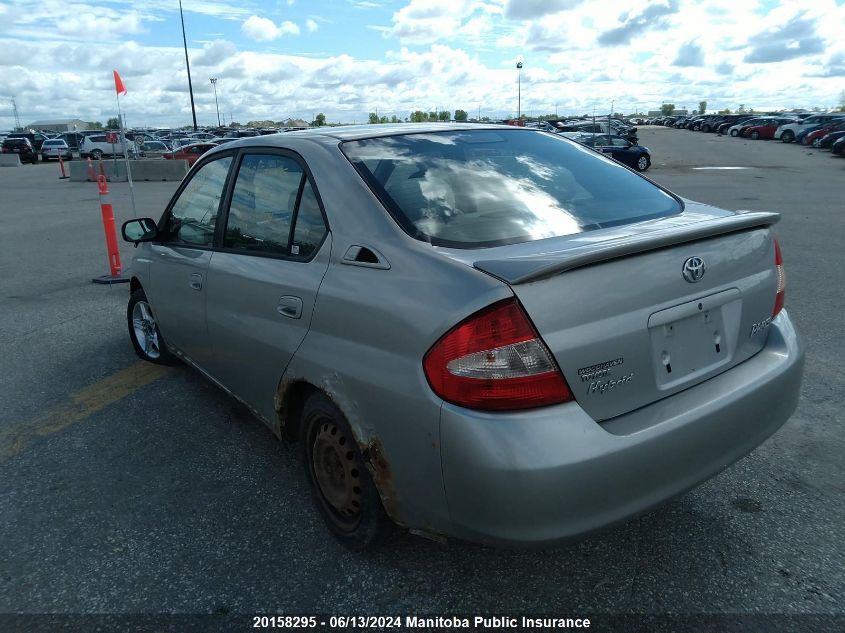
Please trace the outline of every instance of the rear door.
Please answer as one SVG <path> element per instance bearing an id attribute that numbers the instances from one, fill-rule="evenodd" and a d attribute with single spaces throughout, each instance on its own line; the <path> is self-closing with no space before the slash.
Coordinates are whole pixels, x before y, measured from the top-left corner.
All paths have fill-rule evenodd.
<path id="1" fill-rule="evenodd" d="M 274 398 L 283 372 L 308 330 L 319 286 L 328 267 L 331 242 L 317 192 L 301 158 L 290 153 L 250 150 L 244 150 L 234 180 L 226 217 L 221 220 L 222 248 L 215 252 L 208 269 L 207 323 L 213 355 L 211 374 L 266 419 L 274 418 Z"/>

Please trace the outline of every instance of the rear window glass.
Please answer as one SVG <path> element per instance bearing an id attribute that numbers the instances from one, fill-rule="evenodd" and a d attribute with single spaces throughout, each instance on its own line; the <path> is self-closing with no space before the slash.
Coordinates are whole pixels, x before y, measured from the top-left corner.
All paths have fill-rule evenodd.
<path id="1" fill-rule="evenodd" d="M 683 206 L 669 194 L 615 162 L 577 144 L 540 132 L 484 129 L 402 135 L 344 142 L 343 151 L 404 229 L 413 236 L 436 245 L 463 248 L 487 247 L 549 238 L 680 213 Z"/>

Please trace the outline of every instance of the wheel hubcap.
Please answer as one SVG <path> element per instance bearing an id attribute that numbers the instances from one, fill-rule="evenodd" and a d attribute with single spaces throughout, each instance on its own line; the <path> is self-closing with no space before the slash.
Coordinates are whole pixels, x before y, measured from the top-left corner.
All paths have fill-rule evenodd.
<path id="1" fill-rule="evenodd" d="M 149 304 L 143 301 L 140 301 L 135 304 L 132 317 L 133 329 L 138 344 L 147 356 L 152 359 L 158 359 L 161 353 L 159 339 L 155 321 L 150 308 Z"/>
<path id="2" fill-rule="evenodd" d="M 353 522 L 357 522 L 361 509 L 361 483 L 359 470 L 352 444 L 338 426 L 329 421 L 323 421 L 314 440 L 312 455 L 312 463 L 316 481 L 324 499 L 331 510 L 330 514 L 337 524 L 346 527 Z"/>

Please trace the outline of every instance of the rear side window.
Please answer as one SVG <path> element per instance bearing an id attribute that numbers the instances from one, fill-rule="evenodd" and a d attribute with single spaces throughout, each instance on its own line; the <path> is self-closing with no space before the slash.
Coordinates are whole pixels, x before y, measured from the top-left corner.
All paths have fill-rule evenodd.
<path id="1" fill-rule="evenodd" d="M 228 217 L 223 246 L 270 254 L 287 255 L 291 224 L 303 175 L 303 171 L 297 162 L 285 156 L 262 154 L 244 156 L 235 183 Z"/>
<path id="2" fill-rule="evenodd" d="M 292 240 L 291 251 L 291 256 L 310 257 L 322 240 L 327 231 L 316 195 L 309 181 L 305 180 L 299 206 L 297 212 L 294 232 Z"/>
<path id="3" fill-rule="evenodd" d="M 624 167 L 580 145 L 549 134 L 516 130 L 486 130 L 412 134 L 344 142 L 343 151 L 407 233 L 436 245 L 463 248 L 494 246 L 566 235 L 680 213 L 684 209 L 677 199 Z"/>

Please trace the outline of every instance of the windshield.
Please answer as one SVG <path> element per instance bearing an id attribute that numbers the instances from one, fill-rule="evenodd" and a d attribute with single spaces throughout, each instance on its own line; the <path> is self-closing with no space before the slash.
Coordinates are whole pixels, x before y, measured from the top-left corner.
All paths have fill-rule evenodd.
<path id="1" fill-rule="evenodd" d="M 483 130 L 410 134 L 344 142 L 343 151 L 399 223 L 412 236 L 444 247 L 475 248 L 544 239 L 680 213 L 683 209 L 680 201 L 625 167 L 582 146 L 548 133 L 517 130 Z"/>

